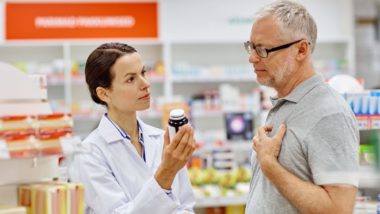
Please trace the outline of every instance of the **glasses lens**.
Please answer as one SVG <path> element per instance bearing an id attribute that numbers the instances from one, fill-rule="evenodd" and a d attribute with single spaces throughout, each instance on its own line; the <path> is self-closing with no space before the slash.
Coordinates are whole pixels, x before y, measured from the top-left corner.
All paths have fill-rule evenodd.
<path id="1" fill-rule="evenodd" d="M 249 55 L 250 54 L 252 53 L 252 44 L 248 41 L 244 43 L 245 49 Z"/>
<path id="2" fill-rule="evenodd" d="M 256 47 L 256 49 L 255 49 L 257 54 L 261 57 L 265 58 L 266 56 L 267 58 L 267 52 L 265 48 L 261 47 Z"/>

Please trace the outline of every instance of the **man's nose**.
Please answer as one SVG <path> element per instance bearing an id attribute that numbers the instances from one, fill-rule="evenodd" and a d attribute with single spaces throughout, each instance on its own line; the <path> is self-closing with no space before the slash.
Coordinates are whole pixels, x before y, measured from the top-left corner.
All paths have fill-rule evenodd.
<path id="1" fill-rule="evenodd" d="M 258 55 L 254 49 L 253 49 L 250 55 L 249 56 L 249 62 L 253 64 L 256 63 L 258 63 L 261 59 Z"/>

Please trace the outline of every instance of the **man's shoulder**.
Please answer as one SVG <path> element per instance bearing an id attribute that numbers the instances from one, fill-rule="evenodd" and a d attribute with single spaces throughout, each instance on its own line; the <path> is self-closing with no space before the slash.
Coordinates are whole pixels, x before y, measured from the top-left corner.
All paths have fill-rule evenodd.
<path id="1" fill-rule="evenodd" d="M 326 84 L 321 84 L 316 87 L 301 99 L 294 107 L 293 113 L 291 115 L 288 120 L 294 127 L 298 127 L 303 133 L 307 133 L 308 131 L 322 120 L 326 122 L 329 121 L 336 123 L 348 121 L 355 121 L 355 118 L 350 107 L 343 97 L 330 87 Z"/>
<path id="2" fill-rule="evenodd" d="M 328 115 L 332 113 L 339 113 L 350 114 L 351 110 L 348 104 L 344 99 L 342 95 L 337 92 L 328 85 L 326 84 L 320 84 L 307 94 L 301 102 L 303 107 L 309 107 L 304 110 L 311 111 L 317 113 L 321 116 Z"/>

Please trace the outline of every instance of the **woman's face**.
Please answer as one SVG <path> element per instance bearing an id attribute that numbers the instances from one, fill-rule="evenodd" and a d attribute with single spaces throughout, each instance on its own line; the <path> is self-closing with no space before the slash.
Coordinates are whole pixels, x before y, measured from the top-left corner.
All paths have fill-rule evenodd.
<path id="1" fill-rule="evenodd" d="M 111 68 L 112 75 L 114 76 L 110 89 L 105 89 L 107 94 L 106 102 L 108 106 L 108 111 L 113 111 L 123 113 L 133 112 L 149 108 L 150 104 L 150 84 L 147 80 L 145 76 L 146 71 L 142 62 L 141 57 L 137 52 L 131 54 L 127 54 L 117 59 L 115 63 Z"/>

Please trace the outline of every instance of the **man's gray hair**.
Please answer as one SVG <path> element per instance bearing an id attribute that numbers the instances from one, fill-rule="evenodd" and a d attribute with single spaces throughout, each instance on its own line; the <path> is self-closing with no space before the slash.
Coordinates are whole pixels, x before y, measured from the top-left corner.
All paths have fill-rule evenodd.
<path id="1" fill-rule="evenodd" d="M 315 47 L 317 36 L 317 27 L 315 22 L 313 18 L 304 6 L 294 1 L 290 0 L 280 0 L 272 3 L 260 9 L 256 14 L 254 18 L 254 23 L 261 19 L 266 17 L 273 16 L 278 22 L 281 28 L 281 32 L 286 36 L 293 37 L 299 37 L 297 39 L 306 39 L 310 42 L 312 53 Z"/>

